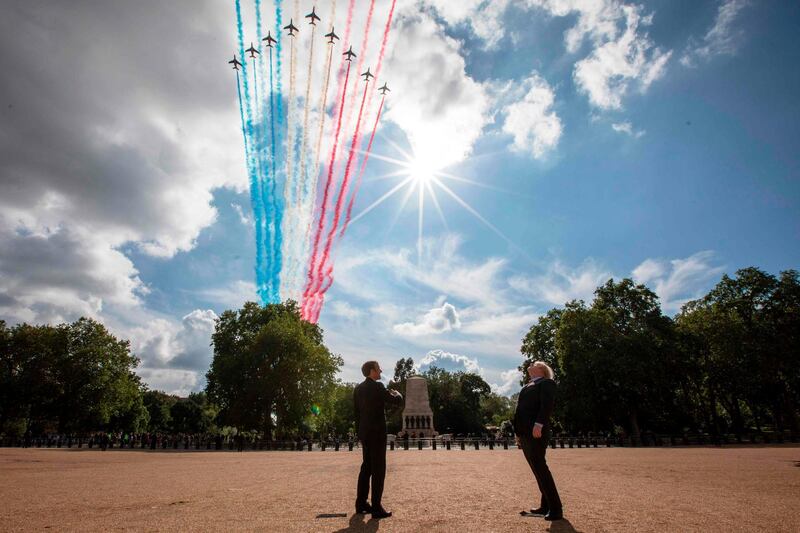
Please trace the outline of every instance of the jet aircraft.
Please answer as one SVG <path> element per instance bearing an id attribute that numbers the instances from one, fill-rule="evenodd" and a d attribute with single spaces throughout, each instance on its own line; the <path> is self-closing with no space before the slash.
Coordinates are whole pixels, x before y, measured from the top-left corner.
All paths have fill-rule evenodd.
<path id="1" fill-rule="evenodd" d="M 325 35 L 324 36 L 324 37 L 329 38 L 328 44 L 334 44 L 334 40 L 338 40 L 340 38 L 335 34 L 333 26 L 332 28 L 331 26 L 331 32 Z"/>
<path id="2" fill-rule="evenodd" d="M 356 55 L 352 50 L 352 46 L 350 46 L 347 52 L 346 52 L 342 55 L 347 56 L 346 62 L 347 61 L 352 61 L 352 58 L 357 56 Z"/>
<path id="3" fill-rule="evenodd" d="M 311 13 L 305 16 L 305 18 L 310 18 L 310 20 L 309 24 L 312 25 L 316 25 L 316 21 L 318 21 L 321 19 L 316 15 L 315 10 L 315 6 L 314 6 Z"/>
<path id="4" fill-rule="evenodd" d="M 271 32 L 268 32 L 268 36 L 262 39 L 262 41 L 266 41 L 267 42 L 266 46 L 272 48 L 274 44 L 278 42 L 275 39 L 271 37 Z"/>
<path id="5" fill-rule="evenodd" d="M 365 76 L 365 81 L 369 82 L 370 78 L 374 78 L 374 75 L 370 73 L 370 69 L 368 68 L 366 72 L 361 74 L 361 76 Z"/>
<path id="6" fill-rule="evenodd" d="M 290 19 L 290 24 L 284 27 L 283 29 L 287 29 L 289 31 L 289 35 L 293 37 L 296 36 L 294 32 L 298 32 L 299 30 L 298 28 L 293 25 L 293 19 Z"/>
<path id="7" fill-rule="evenodd" d="M 384 95 L 388 92 L 391 91 L 388 87 L 386 83 L 385 82 L 383 86 L 378 88 L 379 91 L 381 91 L 381 94 Z"/>
<path id="8" fill-rule="evenodd" d="M 234 56 L 232 60 L 228 62 L 228 63 L 233 65 L 233 69 L 235 70 L 239 70 L 239 67 L 242 66 L 242 63 L 238 61 L 234 53 Z"/>
<path id="9" fill-rule="evenodd" d="M 249 53 L 251 58 L 255 58 L 256 56 L 256 54 L 260 54 L 260 52 L 256 49 L 254 47 L 252 41 L 251 43 L 251 47 L 248 49 L 244 51 L 248 53 Z"/>

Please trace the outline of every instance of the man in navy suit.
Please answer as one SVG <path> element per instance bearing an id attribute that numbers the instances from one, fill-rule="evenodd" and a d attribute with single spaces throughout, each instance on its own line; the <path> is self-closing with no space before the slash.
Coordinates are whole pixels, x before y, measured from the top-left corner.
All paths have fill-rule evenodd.
<path id="1" fill-rule="evenodd" d="M 362 373 L 366 379 L 354 388 L 354 400 L 356 431 L 362 444 L 362 463 L 358 479 L 356 503 L 356 513 L 371 513 L 373 518 L 389 518 L 392 513 L 385 510 L 381 504 L 386 468 L 386 456 L 387 434 L 385 412 L 386 404 L 402 404 L 402 395 L 396 390 L 387 390 L 379 380 L 382 371 L 377 361 L 367 361 L 362 367 Z M 370 505 L 367 501 L 371 478 L 372 484 L 372 500 Z"/>
<path id="2" fill-rule="evenodd" d="M 520 514 L 542 515 L 548 521 L 563 519 L 562 504 L 554 480 L 545 459 L 545 455 L 551 434 L 551 417 L 555 403 L 556 387 L 552 369 L 544 362 L 538 361 L 527 367 L 530 381 L 520 392 L 514 418 L 514 428 L 518 446 L 522 448 L 526 459 L 534 475 L 541 494 L 540 508 L 524 511 Z"/>

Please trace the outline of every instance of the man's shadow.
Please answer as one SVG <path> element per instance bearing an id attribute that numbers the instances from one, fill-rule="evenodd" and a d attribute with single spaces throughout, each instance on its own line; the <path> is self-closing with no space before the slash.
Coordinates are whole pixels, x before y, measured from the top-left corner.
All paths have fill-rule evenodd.
<path id="1" fill-rule="evenodd" d="M 355 513 L 351 517 L 347 528 L 337 530 L 333 533 L 351 533 L 355 532 L 362 533 L 373 533 L 378 531 L 380 520 L 368 518 L 369 515 L 359 513 Z"/>
<path id="2" fill-rule="evenodd" d="M 580 531 L 576 530 L 570 522 L 565 517 L 564 519 L 552 522 L 549 527 L 548 531 L 552 533 L 581 533 Z"/>

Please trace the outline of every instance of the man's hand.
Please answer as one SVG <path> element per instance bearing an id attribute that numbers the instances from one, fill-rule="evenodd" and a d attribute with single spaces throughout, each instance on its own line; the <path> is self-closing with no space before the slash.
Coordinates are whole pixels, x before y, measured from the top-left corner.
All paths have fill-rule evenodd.
<path id="1" fill-rule="evenodd" d="M 400 396 L 400 394 L 397 390 L 391 389 L 389 389 L 389 391 L 391 395 L 396 397 Z"/>
<path id="2" fill-rule="evenodd" d="M 537 439 L 542 437 L 542 426 L 538 425 L 535 425 L 532 432 L 532 436 Z"/>

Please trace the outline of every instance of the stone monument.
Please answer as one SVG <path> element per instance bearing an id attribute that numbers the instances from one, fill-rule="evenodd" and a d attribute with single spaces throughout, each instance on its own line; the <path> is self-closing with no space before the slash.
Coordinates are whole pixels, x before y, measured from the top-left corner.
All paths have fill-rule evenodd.
<path id="1" fill-rule="evenodd" d="M 429 400 L 427 384 L 425 378 L 418 376 L 413 376 L 407 379 L 406 384 L 405 406 L 402 415 L 402 433 L 410 435 L 414 432 L 417 437 L 434 437 L 438 435 L 434 427 L 433 418 L 433 414 L 429 404 Z"/>

